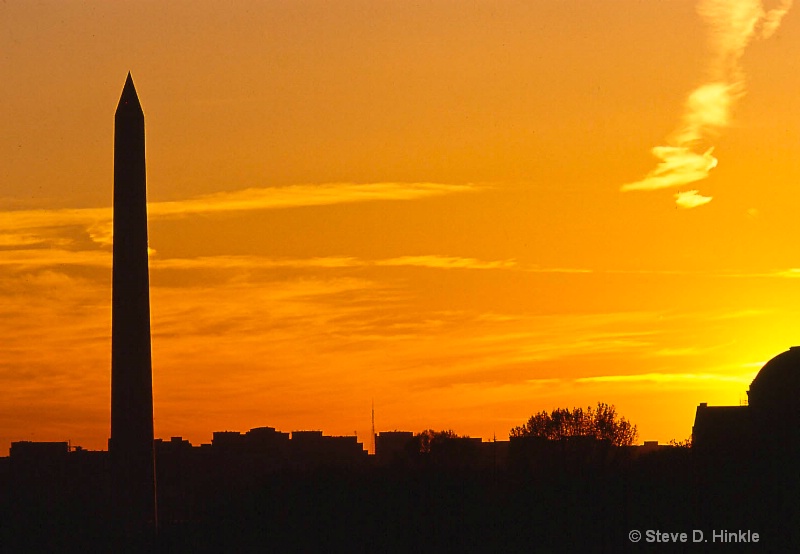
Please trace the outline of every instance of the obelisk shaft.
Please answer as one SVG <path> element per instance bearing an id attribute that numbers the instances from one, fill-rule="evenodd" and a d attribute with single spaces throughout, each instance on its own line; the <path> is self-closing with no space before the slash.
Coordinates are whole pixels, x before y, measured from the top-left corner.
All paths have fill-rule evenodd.
<path id="1" fill-rule="evenodd" d="M 112 317 L 112 368 L 111 437 L 109 445 L 117 504 L 124 507 L 125 517 L 131 525 L 155 523 L 155 502 L 153 432 L 153 412 L 149 293 L 144 116 L 130 74 L 126 81 L 115 116 L 114 163 Z"/>

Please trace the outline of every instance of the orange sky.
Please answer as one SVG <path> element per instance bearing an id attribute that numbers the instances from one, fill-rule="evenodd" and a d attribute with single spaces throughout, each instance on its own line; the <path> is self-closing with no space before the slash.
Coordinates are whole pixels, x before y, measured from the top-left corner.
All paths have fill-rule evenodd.
<path id="1" fill-rule="evenodd" d="M 777 0 L 764 7 L 752 0 L 654 1 L 360 1 L 286 0 L 254 2 L 11 2 L 0 5 L 0 278 L 0 449 L 13 440 L 68 440 L 89 448 L 105 448 L 109 430 L 113 115 L 127 71 L 131 70 L 146 115 L 156 436 L 209 442 L 212 431 L 266 426 L 368 436 L 373 398 L 377 430 L 451 428 L 461 434 L 501 438 L 537 410 L 607 402 L 639 426 L 642 441 L 689 437 L 697 403 L 739 404 L 761 363 L 798 342 L 800 254 L 797 242 L 800 162 L 800 15 Z M 693 182 L 651 187 L 661 162 L 673 164 L 669 178 L 712 156 L 718 163 Z M 743 8 L 730 21 L 718 13 L 728 6 Z"/>

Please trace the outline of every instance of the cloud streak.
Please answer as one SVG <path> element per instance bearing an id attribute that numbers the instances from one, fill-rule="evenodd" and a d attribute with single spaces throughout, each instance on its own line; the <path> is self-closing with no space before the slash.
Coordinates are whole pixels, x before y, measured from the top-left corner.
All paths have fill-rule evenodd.
<path id="1" fill-rule="evenodd" d="M 273 258 L 265 256 L 239 256 L 231 255 L 203 256 L 188 258 L 161 258 L 151 253 L 150 266 L 153 270 L 197 270 L 304 269 L 336 269 L 378 267 L 382 268 L 411 267 L 434 269 L 469 269 L 480 270 L 503 269 L 520 269 L 514 260 L 482 260 L 473 258 L 433 255 L 409 256 L 372 260 L 343 256 L 300 258 Z M 112 260 L 110 252 L 97 249 L 89 250 L 43 249 L 18 249 L 5 251 L 0 258 L 0 267 L 35 268 L 61 266 L 111 267 Z M 582 273 L 584 270 L 536 269 L 536 272 L 555 272 Z"/>
<path id="2" fill-rule="evenodd" d="M 410 266 L 431 268 L 438 269 L 504 269 L 516 267 L 516 263 L 512 260 L 486 261 L 470 258 L 429 255 L 423 256 L 404 256 L 375 262 L 375 265 L 384 266 Z"/>
<path id="3" fill-rule="evenodd" d="M 690 93 L 685 104 L 681 124 L 667 141 L 667 145 L 654 147 L 651 152 L 659 161 L 656 167 L 641 180 L 622 185 L 621 191 L 652 190 L 682 186 L 705 179 L 718 163 L 709 144 L 722 130 L 730 125 L 734 105 L 745 93 L 745 76 L 740 64 L 741 59 L 748 44 L 755 38 L 769 38 L 778 28 L 782 19 L 792 6 L 792 0 L 782 0 L 777 7 L 766 11 L 761 0 L 700 0 L 697 10 L 708 26 L 711 55 L 709 66 L 710 81 L 701 85 Z M 696 189 L 675 194 L 677 206 L 684 209 L 702 206 L 710 202 L 713 197 L 700 195 Z"/>
<path id="4" fill-rule="evenodd" d="M 583 383 L 612 383 L 635 382 L 665 383 L 680 382 L 714 382 L 737 383 L 746 384 L 753 380 L 753 372 L 749 373 L 736 375 L 705 373 L 650 373 L 626 375 L 608 375 L 577 378 L 574 382 Z"/>
<path id="5" fill-rule="evenodd" d="M 149 214 L 154 217 L 163 217 L 270 209 L 279 209 L 361 202 L 410 200 L 478 190 L 473 186 L 436 183 L 377 183 L 369 184 L 338 183 L 317 185 L 298 185 L 270 188 L 252 188 L 239 191 L 218 193 L 193 199 L 171 202 L 157 202 L 149 205 Z"/>
<path id="6" fill-rule="evenodd" d="M 164 260 L 153 259 L 150 264 L 157 269 L 262 269 L 285 268 L 297 269 L 316 268 L 330 269 L 376 267 L 416 267 L 436 269 L 501 269 L 516 268 L 516 263 L 512 260 L 489 261 L 472 258 L 432 255 L 406 256 L 375 260 L 368 260 L 352 257 L 319 257 L 302 259 L 280 259 L 256 256 L 215 256 L 192 258 L 175 258 Z"/>
<path id="7" fill-rule="evenodd" d="M 167 270 L 192 271 L 197 270 L 214 270 L 225 271 L 285 269 L 302 270 L 321 269 L 325 270 L 378 268 L 403 268 L 473 270 L 493 270 L 516 271 L 527 273 L 576 275 L 640 275 L 752 279 L 800 279 L 800 268 L 790 268 L 761 271 L 734 271 L 628 270 L 542 267 L 520 263 L 512 259 L 492 260 L 431 254 L 378 259 L 367 259 L 351 256 L 335 256 L 300 258 L 278 258 L 254 255 L 224 255 L 162 258 L 155 254 L 151 254 L 150 267 L 152 271 Z M 112 263 L 111 251 L 98 249 L 84 250 L 70 250 L 63 248 L 22 248 L 2 251 L 0 267 L 9 270 L 36 270 L 73 267 L 110 268 Z"/>
<path id="8" fill-rule="evenodd" d="M 392 201 L 413 200 L 479 190 L 476 186 L 438 183 L 374 183 L 368 184 L 335 183 L 329 184 L 255 188 L 220 193 L 175 201 L 148 202 L 148 215 L 151 220 L 198 215 L 209 215 L 240 212 L 380 201 Z M 48 232 L 67 227 L 78 227 L 84 229 L 94 243 L 104 246 L 110 246 L 112 242 L 112 208 L 47 209 L 23 210 L 0 212 L 0 247 L 23 246 L 38 243 L 52 245 L 52 237 L 48 239 Z"/>

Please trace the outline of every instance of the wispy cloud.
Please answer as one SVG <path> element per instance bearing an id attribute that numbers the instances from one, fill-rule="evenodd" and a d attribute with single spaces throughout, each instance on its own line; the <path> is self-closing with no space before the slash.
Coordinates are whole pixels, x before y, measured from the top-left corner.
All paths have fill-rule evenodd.
<path id="1" fill-rule="evenodd" d="M 651 152 L 661 161 L 644 179 L 621 186 L 622 191 L 659 189 L 686 185 L 706 178 L 718 162 L 709 143 L 731 123 L 733 106 L 745 93 L 745 80 L 740 61 L 745 49 L 753 38 L 768 38 L 777 30 L 783 17 L 792 6 L 792 0 L 782 0 L 777 7 L 766 12 L 760 0 L 700 0 L 697 11 L 708 25 L 711 56 L 709 66 L 710 82 L 704 83 L 691 92 L 685 104 L 681 124 L 669 139 L 667 146 L 655 146 Z M 678 193 L 675 197 L 677 205 L 682 208 L 692 208 L 704 205 L 711 201 L 712 197 L 700 195 L 696 190 Z"/>
<path id="2" fill-rule="evenodd" d="M 650 172 L 645 179 L 622 186 L 621 191 L 642 190 L 654 190 L 679 186 L 706 178 L 711 170 L 717 165 L 718 161 L 712 154 L 714 148 L 710 148 L 701 154 L 694 152 L 687 146 L 656 146 L 652 151 L 655 156 L 661 160 L 656 169 Z"/>
<path id="3" fill-rule="evenodd" d="M 214 256 L 193 258 L 153 259 L 150 264 L 156 269 L 252 269 L 291 268 L 295 269 L 316 268 L 330 269 L 364 267 L 399 267 L 406 266 L 439 269 L 505 269 L 517 267 L 513 260 L 488 261 L 472 258 L 432 255 L 410 256 L 373 260 L 367 260 L 354 257 L 319 257 L 300 259 L 280 259 L 256 256 Z"/>
<path id="4" fill-rule="evenodd" d="M 381 259 L 367 259 L 351 256 L 336 256 L 301 258 L 278 258 L 254 255 L 219 255 L 181 258 L 177 257 L 163 258 L 151 251 L 150 270 L 217 270 L 221 271 L 291 269 L 303 270 L 313 269 L 382 268 L 388 270 L 392 268 L 411 267 L 446 270 L 493 270 L 582 275 L 642 275 L 729 278 L 768 278 L 789 279 L 800 278 L 800 268 L 791 268 L 761 271 L 711 271 L 591 269 L 583 268 L 549 267 L 520 263 L 513 259 L 493 260 L 432 254 L 403 256 Z M 31 248 L 4 249 L 0 254 L 0 267 L 18 270 L 77 267 L 111 268 L 112 258 L 110 251 L 97 248 L 85 250 L 56 247 L 46 248 Z"/>
<path id="5" fill-rule="evenodd" d="M 315 185 L 297 185 L 282 187 L 253 188 L 236 191 L 224 192 L 176 201 L 148 202 L 148 216 L 152 219 L 198 215 L 207 215 L 260 210 L 267 210 L 366 202 L 412 200 L 480 190 L 477 186 L 466 184 L 420 183 L 374 183 L 368 184 L 335 183 Z M 21 210 L 0 212 L 0 246 L 23 246 L 40 242 L 52 245 L 51 230 L 68 227 L 82 227 L 94 243 L 108 247 L 112 241 L 112 208 L 94 208 L 45 210 Z"/>
<path id="6" fill-rule="evenodd" d="M 500 269 L 514 269 L 518 267 L 514 260 L 481 260 L 476 258 L 432 255 L 408 256 L 374 260 L 343 256 L 300 258 L 275 258 L 264 256 L 240 256 L 230 255 L 204 256 L 188 258 L 161 258 L 151 253 L 150 266 L 152 270 L 198 270 L 203 269 L 224 270 L 271 269 L 287 268 L 292 269 L 328 269 L 378 267 L 390 268 L 395 267 L 415 267 L 435 269 L 472 269 L 477 270 Z M 71 250 L 55 249 L 21 249 L 5 251 L 0 258 L 0 266 L 13 266 L 21 268 L 29 268 L 65 265 L 107 267 L 111 266 L 111 253 L 103 250 Z M 585 272 L 581 270 L 555 269 L 537 269 L 531 271 L 542 272 Z"/>
<path id="7" fill-rule="evenodd" d="M 375 183 L 369 184 L 338 183 L 317 185 L 299 185 L 269 188 L 254 188 L 238 191 L 219 193 L 193 199 L 170 202 L 156 202 L 148 206 L 149 214 L 154 217 L 161 217 L 270 209 L 276 209 L 360 202 L 410 200 L 477 190 L 476 186 L 435 183 Z"/>
<path id="8" fill-rule="evenodd" d="M 111 267 L 112 259 L 111 253 L 103 250 L 81 250 L 51 249 L 43 249 L 7 250 L 0 253 L 0 267 L 13 267 L 17 269 L 27 269 L 66 266 Z"/>
<path id="9" fill-rule="evenodd" d="M 423 256 L 406 256 L 383 260 L 380 260 L 374 263 L 380 266 L 412 266 L 443 269 L 500 269 L 517 267 L 514 260 L 486 261 L 470 258 L 429 255 Z"/>
<path id="10" fill-rule="evenodd" d="M 0 242 L 4 247 L 27 246 L 34 244 L 42 244 L 51 245 L 64 242 L 64 237 L 54 232 L 55 230 L 73 227 L 81 228 L 91 235 L 94 230 L 106 225 L 110 228 L 112 213 L 111 208 L 80 208 L 76 209 L 65 209 L 47 210 L 43 209 L 10 211 L 0 212 Z"/>
<path id="11" fill-rule="evenodd" d="M 800 278 L 800 268 L 788 268 L 790 269 L 780 270 L 766 274 L 767 275 L 788 278 Z"/>
<path id="12" fill-rule="evenodd" d="M 363 261 L 353 257 L 320 257 L 293 259 L 280 259 L 258 256 L 237 256 L 223 255 L 221 256 L 204 256 L 193 258 L 179 258 L 161 259 L 155 258 L 151 260 L 151 266 L 155 269 L 179 269 L 183 270 L 204 269 L 259 269 L 290 268 L 299 269 L 322 268 L 334 269 L 339 268 L 360 267 L 364 265 Z"/>
<path id="13" fill-rule="evenodd" d="M 712 197 L 700 195 L 698 190 L 690 190 L 676 193 L 674 196 L 676 200 L 676 204 L 679 208 L 688 209 L 700 206 L 709 203 L 712 199 Z"/>
<path id="14" fill-rule="evenodd" d="M 694 381 L 707 382 L 748 383 L 753 380 L 753 372 L 744 374 L 734 375 L 707 373 L 650 373 L 627 375 L 611 375 L 576 378 L 574 382 L 597 383 L 638 382 L 660 383 L 681 382 L 690 382 Z"/>

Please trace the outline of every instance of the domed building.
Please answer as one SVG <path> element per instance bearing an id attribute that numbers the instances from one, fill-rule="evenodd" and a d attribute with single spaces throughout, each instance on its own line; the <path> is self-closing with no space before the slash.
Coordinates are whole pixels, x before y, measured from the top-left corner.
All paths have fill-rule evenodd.
<path id="1" fill-rule="evenodd" d="M 796 346 L 776 356 L 764 365 L 752 382 L 748 394 L 748 405 L 736 406 L 709 406 L 705 403 L 698 405 L 693 431 L 693 446 L 700 451 L 740 451 L 744 449 L 769 445 L 800 445 L 800 347 Z"/>
<path id="2" fill-rule="evenodd" d="M 800 347 L 795 346 L 771 359 L 760 371 L 751 384 L 748 394 L 748 403 L 754 417 L 768 424 L 783 427 L 789 426 L 796 428 L 800 420 Z"/>

